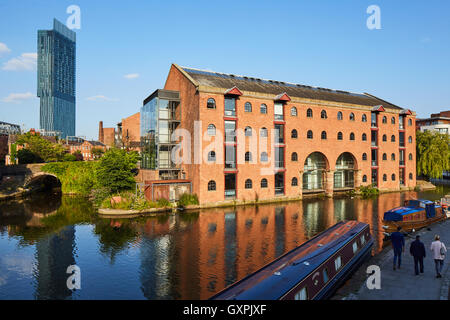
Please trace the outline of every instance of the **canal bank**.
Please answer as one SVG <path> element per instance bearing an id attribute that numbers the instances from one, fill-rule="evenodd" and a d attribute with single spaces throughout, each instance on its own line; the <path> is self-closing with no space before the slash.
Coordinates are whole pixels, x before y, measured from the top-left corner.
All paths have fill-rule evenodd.
<path id="1" fill-rule="evenodd" d="M 450 266 L 448 256 L 444 261 L 444 266 L 442 278 L 436 278 L 434 262 L 430 249 L 431 242 L 433 241 L 436 234 L 440 235 L 442 241 L 450 250 L 450 220 L 446 220 L 434 224 L 408 235 L 405 239 L 405 251 L 402 256 L 401 269 L 393 270 L 393 251 L 390 245 L 386 247 L 380 252 L 364 263 L 345 285 L 338 290 L 332 299 L 335 300 L 449 300 L 450 273 Z M 421 239 L 425 246 L 426 252 L 426 257 L 424 260 L 424 273 L 415 276 L 413 258 L 409 252 L 411 242 L 415 240 L 415 235 L 420 235 Z M 380 267 L 381 275 L 381 289 L 368 289 L 366 282 L 369 275 L 366 273 L 367 267 L 371 265 L 375 265 Z"/>

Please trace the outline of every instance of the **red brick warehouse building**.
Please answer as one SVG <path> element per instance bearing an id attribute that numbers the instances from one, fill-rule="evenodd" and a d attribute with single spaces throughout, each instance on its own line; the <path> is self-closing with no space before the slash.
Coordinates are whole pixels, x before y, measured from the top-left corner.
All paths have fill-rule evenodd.
<path id="1" fill-rule="evenodd" d="M 415 141 L 415 113 L 366 93 L 362 94 L 256 78 L 187 68 L 172 64 L 163 90 L 157 90 L 145 100 L 141 113 L 141 124 L 142 168 L 149 171 L 142 175 L 154 180 L 161 179 L 186 179 L 192 182 L 192 192 L 197 194 L 202 204 L 215 202 L 265 200 L 277 198 L 298 199 L 307 194 L 323 193 L 328 196 L 374 183 L 382 192 L 414 188 L 416 184 Z M 190 159 L 179 164 L 171 158 L 172 150 Z M 189 139 L 171 136 L 178 129 L 184 129 L 192 135 Z"/>

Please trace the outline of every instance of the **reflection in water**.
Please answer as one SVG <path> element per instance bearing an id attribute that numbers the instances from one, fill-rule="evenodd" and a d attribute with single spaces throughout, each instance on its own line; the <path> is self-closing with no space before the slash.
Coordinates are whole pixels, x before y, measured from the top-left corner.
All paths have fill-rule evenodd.
<path id="1" fill-rule="evenodd" d="M 434 200 L 439 198 L 450 190 L 442 188 L 436 191 L 419 194 L 412 192 L 384 194 L 374 199 L 351 199 L 347 198 L 311 200 L 281 204 L 205 210 L 193 212 L 127 219 L 102 219 L 96 215 L 91 203 L 86 199 L 74 197 L 56 197 L 35 198 L 22 202 L 11 202 L 0 205 L 0 252 L 17 251 L 30 266 L 20 266 L 33 269 L 31 274 L 15 272 L 11 260 L 7 261 L 0 256 L 0 299 L 15 298 L 29 298 L 32 291 L 34 299 L 101 299 L 105 298 L 182 299 L 206 299 L 228 285 L 242 278 L 339 221 L 354 219 L 369 223 L 376 240 L 374 251 L 380 250 L 383 246 L 381 224 L 383 212 L 402 204 L 405 199 L 422 197 Z M 74 263 L 82 267 L 82 279 L 88 279 L 75 294 L 66 288 L 66 268 Z M 110 274 L 115 274 L 113 281 Z"/>

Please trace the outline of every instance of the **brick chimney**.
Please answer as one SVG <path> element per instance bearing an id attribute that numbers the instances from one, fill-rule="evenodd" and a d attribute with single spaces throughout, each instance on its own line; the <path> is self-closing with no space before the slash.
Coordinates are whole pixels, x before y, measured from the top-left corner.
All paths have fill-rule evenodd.
<path id="1" fill-rule="evenodd" d="M 103 121 L 100 121 L 99 124 L 99 133 L 98 140 L 103 143 L 104 143 L 104 134 L 103 125 Z"/>

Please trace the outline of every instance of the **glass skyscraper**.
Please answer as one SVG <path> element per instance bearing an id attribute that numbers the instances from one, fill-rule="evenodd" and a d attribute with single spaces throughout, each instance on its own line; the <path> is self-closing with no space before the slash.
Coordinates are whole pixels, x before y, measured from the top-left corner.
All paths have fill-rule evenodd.
<path id="1" fill-rule="evenodd" d="M 38 68 L 37 95 L 40 99 L 40 128 L 48 132 L 59 132 L 61 138 L 66 138 L 66 136 L 75 136 L 75 68 L 76 46 L 76 33 L 54 18 L 53 30 L 38 30 Z"/>

